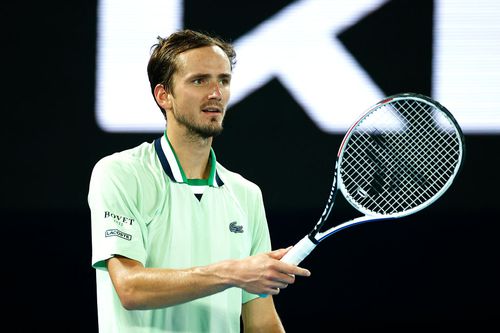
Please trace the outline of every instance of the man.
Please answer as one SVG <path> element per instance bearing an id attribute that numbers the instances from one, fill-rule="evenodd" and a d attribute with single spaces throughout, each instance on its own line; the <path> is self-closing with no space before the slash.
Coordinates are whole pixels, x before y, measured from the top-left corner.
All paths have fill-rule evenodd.
<path id="1" fill-rule="evenodd" d="M 96 164 L 92 173 L 88 198 L 92 217 L 93 265 L 96 269 L 98 309 L 100 332 L 240 332 L 240 317 L 246 332 L 285 332 L 271 297 L 258 297 L 263 294 L 274 295 L 295 281 L 295 275 L 310 276 L 308 270 L 279 261 L 288 249 L 271 250 L 269 233 L 260 188 L 239 175 L 229 171 L 217 162 L 212 146 L 213 137 L 220 135 L 230 93 L 231 76 L 235 53 L 231 45 L 216 37 L 189 30 L 172 33 L 167 39 L 158 38 L 148 65 L 148 73 L 153 95 L 166 120 L 165 134 L 153 142 L 105 157 Z"/>

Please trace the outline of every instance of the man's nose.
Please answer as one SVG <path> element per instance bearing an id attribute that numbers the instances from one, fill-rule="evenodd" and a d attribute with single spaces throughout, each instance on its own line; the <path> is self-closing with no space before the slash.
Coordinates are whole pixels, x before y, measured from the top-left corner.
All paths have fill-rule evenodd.
<path id="1" fill-rule="evenodd" d="M 213 98 L 217 99 L 221 99 L 223 95 L 222 90 L 219 83 L 217 82 L 216 82 L 211 85 L 210 90 L 209 98 L 211 99 Z"/>

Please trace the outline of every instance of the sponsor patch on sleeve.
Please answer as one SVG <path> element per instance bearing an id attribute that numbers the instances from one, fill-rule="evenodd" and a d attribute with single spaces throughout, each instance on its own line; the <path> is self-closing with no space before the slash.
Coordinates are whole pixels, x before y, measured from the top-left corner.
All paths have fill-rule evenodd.
<path id="1" fill-rule="evenodd" d="M 132 235 L 128 234 L 117 229 L 109 229 L 105 231 L 105 237 L 119 237 L 129 241 L 132 240 Z"/>

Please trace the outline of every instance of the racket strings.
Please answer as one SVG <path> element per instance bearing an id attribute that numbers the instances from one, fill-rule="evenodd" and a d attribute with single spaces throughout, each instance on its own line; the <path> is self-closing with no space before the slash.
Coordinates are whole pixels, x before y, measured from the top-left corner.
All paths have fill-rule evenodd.
<path id="1" fill-rule="evenodd" d="M 340 168 L 340 172 L 347 196 L 364 210 L 383 215 L 399 213 L 422 205 L 442 190 L 453 176 L 460 161 L 460 138 L 454 125 L 449 119 L 440 115 L 441 111 L 433 106 L 418 100 L 398 100 L 381 106 L 365 116 L 352 131 L 348 143 L 344 148 Z"/>

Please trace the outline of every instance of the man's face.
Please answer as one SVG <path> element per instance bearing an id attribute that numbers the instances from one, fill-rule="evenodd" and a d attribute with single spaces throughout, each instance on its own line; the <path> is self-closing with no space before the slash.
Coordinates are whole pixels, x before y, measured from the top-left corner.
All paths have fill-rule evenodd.
<path id="1" fill-rule="evenodd" d="M 178 70 L 173 77 L 172 109 L 167 111 L 167 119 L 169 126 L 177 126 L 186 131 L 188 135 L 205 138 L 212 137 L 220 134 L 223 128 L 222 124 L 230 94 L 231 67 L 228 57 L 218 46 L 209 46 L 185 51 L 177 57 Z"/>

